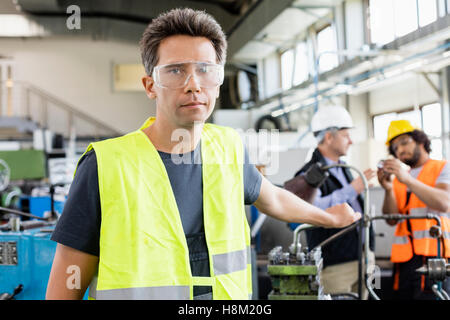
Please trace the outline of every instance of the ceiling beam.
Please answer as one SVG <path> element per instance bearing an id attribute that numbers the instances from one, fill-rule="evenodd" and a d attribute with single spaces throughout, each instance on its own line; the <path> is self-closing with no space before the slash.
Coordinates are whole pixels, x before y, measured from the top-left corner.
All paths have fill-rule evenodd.
<path id="1" fill-rule="evenodd" d="M 269 0 L 260 0 L 249 10 L 246 13 L 234 26 L 227 34 L 228 40 L 228 59 L 231 59 L 233 55 L 247 43 L 252 40 L 263 29 L 284 10 L 292 5 L 294 0 L 279 0 L 275 1 Z"/>

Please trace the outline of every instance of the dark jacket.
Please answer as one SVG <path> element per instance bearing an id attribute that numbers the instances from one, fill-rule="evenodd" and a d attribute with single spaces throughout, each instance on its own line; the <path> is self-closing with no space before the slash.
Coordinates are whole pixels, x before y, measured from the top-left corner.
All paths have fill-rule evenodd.
<path id="1" fill-rule="evenodd" d="M 334 240 L 322 248 L 322 252 L 324 267 L 335 264 L 358 260 L 358 237 L 359 227 L 356 228 L 335 240 Z M 314 229 L 306 231 L 307 241 L 310 250 L 323 241 L 343 229 L 330 228 L 314 228 Z M 329 176 L 325 181 L 320 188 L 322 196 L 326 196 L 343 187 L 339 181 L 331 172 Z M 327 164 L 324 158 L 318 149 L 316 148 L 310 161 L 301 168 L 295 175 L 296 176 L 306 171 L 314 163 L 320 162 L 321 164 L 326 165 Z M 349 183 L 353 180 L 352 174 L 348 168 L 342 168 L 344 171 L 344 175 Z M 370 239 L 369 246 L 371 250 L 374 250 L 374 235 L 372 225 L 370 228 Z M 361 208 L 364 208 L 364 203 L 363 198 L 360 194 L 357 198 Z"/>

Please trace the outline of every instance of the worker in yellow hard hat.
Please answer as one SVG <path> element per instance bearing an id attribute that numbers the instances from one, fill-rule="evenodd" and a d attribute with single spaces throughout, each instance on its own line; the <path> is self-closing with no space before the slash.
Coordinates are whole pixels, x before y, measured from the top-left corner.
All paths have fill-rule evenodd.
<path id="1" fill-rule="evenodd" d="M 382 210 L 384 214 L 397 213 L 409 215 L 422 215 L 428 213 L 437 213 L 441 218 L 442 235 L 439 239 L 441 247 L 441 257 L 450 258 L 450 220 L 448 216 L 450 209 L 450 165 L 444 160 L 435 160 L 430 158 L 431 142 L 425 133 L 411 125 L 407 120 L 392 121 L 388 129 L 388 137 L 386 142 L 389 152 L 395 158 L 386 160 L 378 171 L 378 177 L 380 184 L 385 190 L 385 196 Z M 394 264 L 393 281 L 394 297 L 403 300 L 427 300 L 436 298 L 431 289 L 432 283 L 428 278 L 416 272 L 417 269 L 426 264 L 429 258 L 435 258 L 438 254 L 438 241 L 429 234 L 430 226 L 437 224 L 433 219 L 410 219 L 412 220 L 388 221 L 391 225 L 397 225 L 391 251 L 391 260 Z M 441 287 L 450 293 L 450 280 L 446 280 Z M 401 164 L 406 164 L 412 169 L 406 170 Z"/>

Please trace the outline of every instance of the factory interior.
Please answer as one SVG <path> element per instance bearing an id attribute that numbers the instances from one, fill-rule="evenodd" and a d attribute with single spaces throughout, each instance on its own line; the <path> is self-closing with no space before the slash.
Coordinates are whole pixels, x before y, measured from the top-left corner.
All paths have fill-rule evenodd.
<path id="1" fill-rule="evenodd" d="M 49 281 L 58 242 L 50 238 L 65 210 L 79 161 L 91 144 L 137 131 L 149 117 L 156 117 L 156 99 L 150 99 L 141 79 L 147 74 L 141 59 L 139 43 L 148 24 L 158 16 L 175 8 L 191 8 L 209 13 L 222 28 L 228 43 L 222 84 L 208 123 L 232 128 L 239 133 L 250 161 L 262 176 L 275 186 L 289 191 L 312 205 L 318 196 L 316 190 L 326 183 L 332 169 L 317 167 L 307 175 L 296 175 L 308 163 L 320 141 L 314 130 L 313 117 L 322 110 L 345 110 L 333 117 L 333 111 L 327 115 L 331 124 L 345 113 L 351 117 L 351 126 L 334 126 L 348 129 L 350 145 L 347 153 L 340 155 L 354 179 L 363 181 L 359 193 L 364 204 L 358 208 L 362 218 L 349 226 L 346 234 L 360 230 L 353 243 L 357 257 L 353 259 L 355 281 L 350 290 L 330 292 L 324 287 L 324 253 L 346 235 L 333 236 L 319 245 L 308 243 L 308 237 L 319 227 L 306 222 L 299 225 L 280 220 L 247 203 L 245 205 L 250 245 L 245 266 L 252 273 L 248 298 L 252 300 L 394 300 L 397 280 L 396 266 L 400 263 L 392 260 L 397 228 L 383 218 L 386 192 L 375 174 L 369 176 L 362 172 L 371 168 L 376 173 L 382 160 L 391 159 L 389 145 L 398 135 L 392 139 L 391 124 L 404 119 L 416 130 L 424 132 L 431 142 L 430 158 L 446 163 L 450 156 L 450 0 L 0 0 L 0 300 L 44 300 L 49 297 Z M 433 220 L 438 240 L 430 238 L 435 254 L 425 255 L 415 273 L 430 283 L 431 300 L 450 300 L 442 284 L 450 282 L 450 266 L 445 248 L 450 240 L 449 211 L 425 211 L 421 220 Z M 289 188 L 294 177 L 304 176 L 309 191 L 314 194 L 310 200 Z M 230 184 L 216 194 L 229 194 L 230 198 L 236 189 Z M 400 217 L 400 211 L 390 217 L 398 223 L 415 220 Z M 369 249 L 369 228 L 373 228 L 374 248 Z M 334 277 L 344 279 L 351 271 L 338 271 Z M 89 299 L 92 287 L 81 293 L 82 299 Z M 369 251 L 374 252 L 374 264 L 369 268 Z M 214 288 L 212 298 L 226 297 Z M 132 296 L 134 299 L 147 299 L 148 296 Z M 449 181 L 446 191 L 450 200 Z M 67 278 L 77 273 L 67 272 Z"/>

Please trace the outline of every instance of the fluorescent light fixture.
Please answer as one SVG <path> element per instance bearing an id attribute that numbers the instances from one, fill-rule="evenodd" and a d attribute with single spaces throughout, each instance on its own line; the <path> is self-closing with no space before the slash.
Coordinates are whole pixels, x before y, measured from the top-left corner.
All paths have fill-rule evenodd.
<path id="1" fill-rule="evenodd" d="M 17 14 L 0 14 L 0 37 L 20 37 L 41 36 L 45 34 L 45 30 L 42 26 L 28 19 L 26 16 Z"/>
<path id="2" fill-rule="evenodd" d="M 428 61 L 424 60 L 421 60 L 414 62 L 405 66 L 402 68 L 404 72 L 410 71 L 418 68 L 424 65 Z"/>
<path id="3" fill-rule="evenodd" d="M 368 86 L 377 82 L 378 81 L 377 77 L 373 77 L 362 81 L 357 84 L 358 89 L 359 88 Z"/>
<path id="4" fill-rule="evenodd" d="M 403 72 L 402 68 L 397 68 L 392 70 L 391 70 L 383 73 L 384 77 L 384 79 L 392 78 L 393 77 L 403 73 L 404 71 Z"/>

